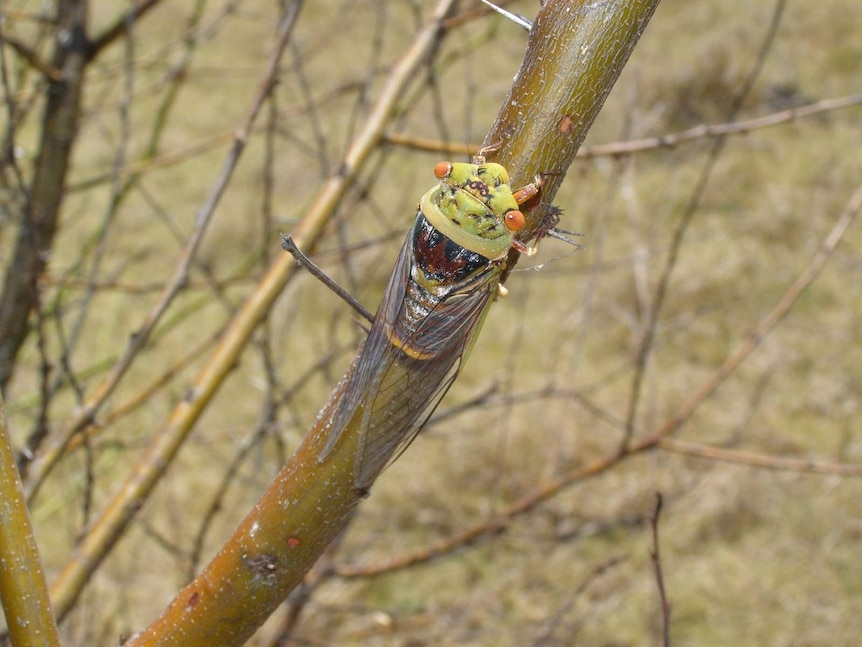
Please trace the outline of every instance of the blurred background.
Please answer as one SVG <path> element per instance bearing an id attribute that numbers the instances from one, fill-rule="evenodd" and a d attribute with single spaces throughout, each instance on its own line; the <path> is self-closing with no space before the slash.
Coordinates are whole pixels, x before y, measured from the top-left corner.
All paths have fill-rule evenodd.
<path id="1" fill-rule="evenodd" d="M 657 533 L 674 642 L 695 645 L 855 645 L 862 630 L 862 261 L 859 223 L 851 224 L 816 276 L 808 274 L 862 180 L 861 4 L 844 0 L 769 2 L 663 0 L 556 197 L 565 228 L 583 233 L 583 252 L 550 238 L 508 278 L 509 297 L 494 305 L 465 370 L 413 446 L 383 475 L 322 567 L 255 637 L 254 645 L 658 645 L 662 636 L 661 606 L 653 560 L 656 492 L 664 497 Z M 13 438 L 20 449 L 58 432 L 109 373 L 171 279 L 267 68 L 283 3 L 272 0 L 157 1 L 87 64 L 80 118 L 57 231 L 26 341 L 14 360 L 4 394 Z M 79 538 L 114 494 L 209 358 L 224 327 L 281 251 L 278 234 L 292 230 L 363 124 L 380 88 L 433 9 L 419 0 L 308 1 L 279 64 L 277 89 L 265 103 L 190 267 L 189 278 L 93 423 L 46 480 L 31 508 L 50 583 L 69 558 Z M 222 543 L 301 440 L 363 340 L 354 311 L 302 271 L 284 291 L 129 530 L 94 576 L 62 629 L 68 645 L 108 645 L 149 623 Z M 332 218 L 313 258 L 373 312 L 421 196 L 432 185 L 435 162 L 469 156 L 422 149 L 420 138 L 464 147 L 481 143 L 521 62 L 527 34 L 477 3 L 462 1 L 447 37 L 414 80 L 379 147 Z M 51 3 L 9 0 L 2 5 L 5 147 L 14 153 L 1 178 L 0 253 L 6 272 L 38 151 L 46 84 L 25 53 L 52 58 Z M 88 26 L 94 35 L 117 23 L 127 4 L 92 0 Z M 538 2 L 506 2 L 508 9 L 533 18 Z M 774 327 L 757 326 L 787 312 Z"/>

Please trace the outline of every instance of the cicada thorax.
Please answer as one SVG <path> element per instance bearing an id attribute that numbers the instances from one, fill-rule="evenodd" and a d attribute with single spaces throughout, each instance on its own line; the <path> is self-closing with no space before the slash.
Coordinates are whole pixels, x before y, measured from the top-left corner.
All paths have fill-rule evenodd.
<path id="1" fill-rule="evenodd" d="M 524 220 L 510 187 L 508 173 L 504 167 L 495 163 L 474 164 L 442 162 L 435 167 L 435 175 L 442 181 L 423 196 L 420 202 L 420 210 L 433 227 L 456 244 L 491 260 L 498 260 L 507 255 L 513 241 L 513 234 L 523 226 Z"/>

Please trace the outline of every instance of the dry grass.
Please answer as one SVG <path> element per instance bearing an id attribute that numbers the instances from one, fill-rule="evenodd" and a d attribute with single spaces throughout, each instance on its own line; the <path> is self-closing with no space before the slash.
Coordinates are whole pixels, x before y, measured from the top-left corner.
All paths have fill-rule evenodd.
<path id="1" fill-rule="evenodd" d="M 657 489 L 666 497 L 660 532 L 675 645 L 855 645 L 862 630 L 862 483 L 859 479 L 763 470 L 653 450 L 627 459 L 594 477 L 578 479 L 498 532 L 420 565 L 373 577 L 328 578 L 315 590 L 296 630 L 297 644 L 378 645 L 658 645 L 662 623 L 652 567 L 649 518 Z M 377 483 L 333 558 L 336 571 L 380 564 L 428 547 L 492 517 L 561 474 L 615 452 L 629 405 L 634 362 L 675 228 L 689 202 L 711 142 L 704 140 L 672 149 L 578 162 L 555 199 L 565 210 L 564 227 L 583 232 L 586 251 L 575 254 L 553 240 L 521 268 L 548 262 L 541 272 L 517 271 L 508 282 L 511 298 L 495 305 L 467 368 L 444 402 L 439 413 L 486 393 L 479 405 L 434 424 Z M 658 323 L 636 419 L 636 439 L 662 426 L 767 314 L 808 263 L 859 182 L 862 111 L 857 107 L 729 139 L 687 232 Z M 190 558 L 206 509 L 239 450 L 254 440 L 204 537 L 203 561 L 219 546 L 299 441 L 349 361 L 361 335 L 347 307 L 306 275 L 290 284 L 254 347 L 249 347 L 135 524 L 98 572 L 64 628 L 68 644 L 107 645 L 153 618 L 196 567 Z M 406 2 L 357 7 L 344 3 L 307 3 L 278 90 L 276 131 L 257 130 L 209 230 L 190 281 L 145 352 L 102 412 L 108 415 L 224 324 L 278 249 L 278 238 L 308 204 L 364 114 L 357 83 L 372 92 L 412 35 L 418 18 Z M 857 223 L 786 318 L 676 435 L 684 440 L 768 454 L 862 465 L 862 267 Z M 722 120 L 754 61 L 770 19 L 771 3 L 663 1 L 590 136 L 588 144 L 657 135 Z M 318 261 L 372 309 L 377 302 L 418 198 L 431 184 L 434 156 L 393 147 L 380 153 L 350 197 L 319 248 Z M 216 2 L 204 17 L 213 32 L 197 47 L 158 151 L 167 154 L 234 130 L 255 90 L 272 38 L 275 4 L 249 0 L 221 20 Z M 202 154 L 144 174 L 109 228 L 97 280 L 141 288 L 166 282 L 224 157 L 225 141 Z M 751 118 L 810 101 L 860 92 L 862 5 L 828 0 L 788 5 L 766 66 L 739 117 Z M 448 38 L 440 55 L 436 90 L 419 79 L 400 130 L 416 136 L 479 141 L 503 98 L 523 50 L 524 38 L 514 27 L 481 19 Z M 86 474 L 94 476 L 92 511 L 99 512 L 204 361 L 198 357 L 137 410 L 93 438 L 89 454 L 79 451 L 60 464 L 35 503 L 34 517 L 49 576 L 64 564 L 83 526 Z M 79 311 L 98 229 L 106 218 L 111 184 L 69 193 L 44 301 L 61 309 L 62 330 L 51 318 L 45 336 L 55 358 Z M 179 59 L 190 3 L 166 3 L 137 27 L 128 160 L 144 152 L 168 68 Z M 70 363 L 84 392 L 97 383 L 157 297 L 103 286 L 97 292 Z M 118 46 L 94 70 L 70 185 L 109 173 L 121 135 L 117 109 L 123 97 L 123 53 Z M 18 443 L 31 430 L 39 396 L 37 349 L 27 345 L 6 401 Z M 58 427 L 77 401 L 68 384 L 51 404 L 50 419 Z M 263 216 L 267 143 L 273 144 L 271 214 Z M 265 399 L 290 393 L 273 421 L 265 420 Z M 110 23 L 115 4 L 95 2 L 93 22 Z M 18 141 L 30 155 L 36 113 Z M 253 644 L 268 645 L 277 616 Z M 218 290 L 206 285 L 239 276 L 243 279 Z M 530 16 L 534 3 L 519 2 L 515 9 Z"/>

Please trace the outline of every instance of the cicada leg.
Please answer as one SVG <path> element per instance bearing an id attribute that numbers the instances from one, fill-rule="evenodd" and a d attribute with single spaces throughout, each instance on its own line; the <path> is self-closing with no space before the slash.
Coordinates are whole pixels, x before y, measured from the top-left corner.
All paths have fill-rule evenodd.
<path id="1" fill-rule="evenodd" d="M 524 186 L 513 192 L 513 197 L 519 206 L 528 202 L 537 196 L 541 188 L 544 184 L 544 180 L 541 174 L 537 174 L 533 182 Z M 515 250 L 527 256 L 532 256 L 536 254 L 537 250 L 536 246 L 529 246 L 517 239 L 513 239 L 512 246 Z"/>
<path id="2" fill-rule="evenodd" d="M 543 176 L 538 173 L 535 177 L 533 182 L 513 192 L 513 196 L 515 200 L 519 205 L 523 205 L 536 196 L 545 182 Z"/>
<path id="3" fill-rule="evenodd" d="M 511 247 L 528 256 L 532 256 L 536 254 L 539 241 L 546 237 L 552 237 L 565 242 L 579 249 L 583 249 L 582 245 L 573 239 L 572 236 L 579 236 L 583 234 L 557 228 L 562 210 L 558 207 L 549 204 L 544 206 L 545 212 L 539 226 L 532 235 L 533 245 L 529 246 L 520 241 L 514 240 Z M 534 182 L 512 193 L 519 205 L 536 196 L 544 182 L 541 176 L 537 175 Z"/>
<path id="4" fill-rule="evenodd" d="M 534 235 L 537 242 L 548 235 L 553 235 L 551 232 L 555 231 L 556 227 L 559 223 L 562 212 L 560 208 L 553 205 L 547 205 L 539 226 Z"/>

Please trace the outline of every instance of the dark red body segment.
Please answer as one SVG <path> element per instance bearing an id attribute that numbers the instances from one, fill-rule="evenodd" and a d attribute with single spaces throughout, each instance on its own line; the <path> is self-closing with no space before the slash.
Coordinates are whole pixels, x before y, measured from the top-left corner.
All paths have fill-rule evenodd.
<path id="1" fill-rule="evenodd" d="M 462 281 L 477 270 L 487 265 L 490 261 L 483 256 L 460 246 L 434 228 L 421 212 L 415 221 L 413 236 L 413 248 L 414 260 L 428 278 L 443 283 Z"/>

